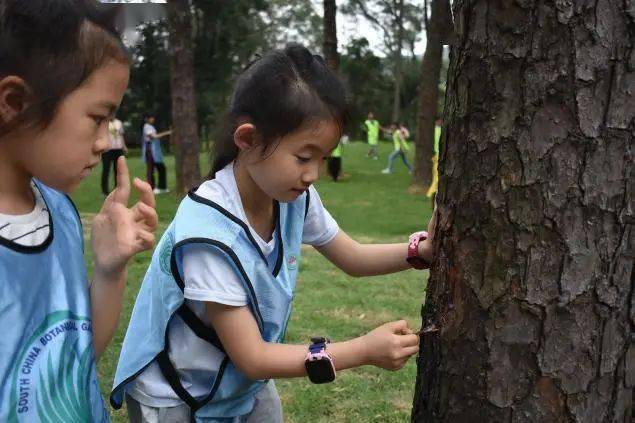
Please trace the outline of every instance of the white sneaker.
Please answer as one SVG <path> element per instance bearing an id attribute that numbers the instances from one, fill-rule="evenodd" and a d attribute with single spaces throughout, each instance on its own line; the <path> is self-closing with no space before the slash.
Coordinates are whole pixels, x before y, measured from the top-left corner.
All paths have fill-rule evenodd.
<path id="1" fill-rule="evenodd" d="M 169 193 L 170 191 L 170 190 L 166 188 L 166 189 L 159 190 L 161 194 L 162 193 Z"/>
<path id="2" fill-rule="evenodd" d="M 387 169 L 384 169 L 380 172 L 383 174 L 390 174 L 391 172 L 391 170 L 386 168 Z"/>
<path id="3" fill-rule="evenodd" d="M 154 194 L 160 194 L 161 192 L 162 191 L 157 188 L 154 188 L 153 191 Z"/>

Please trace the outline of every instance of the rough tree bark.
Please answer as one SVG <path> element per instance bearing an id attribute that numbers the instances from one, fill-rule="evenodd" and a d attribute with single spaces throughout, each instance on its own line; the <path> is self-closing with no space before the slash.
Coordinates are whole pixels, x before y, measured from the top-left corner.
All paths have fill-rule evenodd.
<path id="1" fill-rule="evenodd" d="M 426 29 L 426 49 L 423 57 L 420 74 L 419 107 L 417 133 L 415 139 L 415 149 L 414 170 L 411 185 L 421 187 L 422 192 L 426 192 L 432 180 L 432 166 L 431 159 L 433 155 L 434 135 L 438 104 L 440 71 L 441 72 L 443 47 L 452 31 L 452 20 L 449 0 L 431 0 L 431 12 Z"/>
<path id="2" fill-rule="evenodd" d="M 323 21 L 323 51 L 325 59 L 330 68 L 336 71 L 339 69 L 339 55 L 337 49 L 336 13 L 337 8 L 335 0 L 324 0 L 323 3 L 324 12 Z"/>
<path id="3" fill-rule="evenodd" d="M 198 136 L 198 132 L 195 90 L 191 12 L 189 0 L 168 0 L 167 4 L 169 27 L 169 47 L 171 78 L 172 118 L 172 132 L 171 139 L 175 147 L 175 162 L 177 186 L 177 192 L 184 193 L 192 187 L 200 183 L 201 173 L 200 175 L 199 156 L 200 146 Z"/>
<path id="4" fill-rule="evenodd" d="M 632 422 L 635 379 L 635 190 L 633 143 L 635 129 L 635 4 L 632 0 L 554 1 L 519 0 L 514 2 L 455 0 L 456 44 L 452 50 L 445 109 L 446 140 L 440 152 L 439 222 L 436 232 L 436 253 L 422 316 L 425 322 L 441 321 L 441 332 L 423 336 L 412 422 Z"/>

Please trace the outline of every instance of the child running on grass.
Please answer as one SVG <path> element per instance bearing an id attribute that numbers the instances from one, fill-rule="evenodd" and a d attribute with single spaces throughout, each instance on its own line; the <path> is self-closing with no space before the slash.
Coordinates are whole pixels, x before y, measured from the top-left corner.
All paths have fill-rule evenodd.
<path id="1" fill-rule="evenodd" d="M 402 367 L 419 349 L 419 339 L 403 320 L 385 324 L 362 336 L 351 340 L 331 343 L 324 337 L 309 339 L 303 346 L 282 343 L 291 311 L 302 243 L 311 245 L 346 273 L 359 277 L 399 272 L 410 267 L 407 257 L 420 269 L 431 254 L 431 239 L 418 243 L 422 236 L 416 235 L 409 244 L 360 245 L 341 230 L 324 207 L 314 186 L 324 161 L 335 148 L 348 118 L 343 85 L 320 57 L 295 44 L 282 51 L 273 51 L 251 65 L 238 79 L 230 102 L 225 135 L 218 139 L 211 178 L 187 195 L 158 245 L 136 301 L 118 365 L 111 402 L 118 409 L 126 399 L 131 422 L 187 421 L 216 422 L 282 422 L 282 411 L 279 397 L 272 379 L 308 376 L 313 383 L 331 382 L 339 370 L 368 365 L 394 370 Z"/>
<path id="2" fill-rule="evenodd" d="M 406 155 L 409 149 L 407 143 L 403 125 L 397 125 L 397 123 L 393 123 L 390 128 L 392 132 L 393 145 L 394 147 L 393 152 L 389 155 L 387 168 L 383 169 L 381 173 L 388 174 L 392 173 L 394 161 L 399 155 L 410 173 L 412 173 L 412 168 L 408 160 Z"/>
<path id="3" fill-rule="evenodd" d="M 95 278 L 88 284 L 83 252 L 83 232 L 79 215 L 68 196 L 100 161 L 100 156 L 108 147 L 108 125 L 122 99 L 129 78 L 129 60 L 113 24 L 113 9 L 90 0 L 0 0 L 0 320 L 3 330 L 0 344 L 0 422 L 109 422 L 109 417 L 98 386 L 95 363 L 112 337 L 119 317 L 126 278 L 126 263 L 135 253 L 152 248 L 157 221 L 152 191 L 148 184 L 134 180 L 142 200 L 130 209 L 126 205 L 130 192 L 127 167 L 123 157 L 118 160 L 116 189 L 107 197 L 91 228 Z"/>

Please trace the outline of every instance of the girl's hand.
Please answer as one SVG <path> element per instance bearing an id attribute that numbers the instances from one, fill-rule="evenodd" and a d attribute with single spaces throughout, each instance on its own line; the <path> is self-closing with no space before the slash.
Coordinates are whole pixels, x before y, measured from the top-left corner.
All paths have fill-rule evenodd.
<path id="1" fill-rule="evenodd" d="M 368 363 L 388 370 L 397 370 L 404 366 L 410 357 L 419 352 L 419 336 L 412 331 L 405 320 L 387 323 L 375 329 L 362 337 L 366 351 Z"/>
<path id="2" fill-rule="evenodd" d="M 106 199 L 99 213 L 95 216 L 92 227 L 91 235 L 95 266 L 95 271 L 105 275 L 113 275 L 124 270 L 126 263 L 134 255 L 153 247 L 155 240 L 154 234 L 158 223 L 158 218 L 155 208 L 155 199 L 150 185 L 137 178 L 133 179 L 135 188 L 140 194 L 140 200 L 131 208 L 127 207 L 130 191 L 129 171 L 124 157 L 119 157 L 117 161 L 117 183 L 115 188 Z"/>
<path id="3" fill-rule="evenodd" d="M 433 262 L 432 261 L 433 255 L 433 247 L 434 235 L 436 227 L 437 217 L 437 208 L 435 202 L 435 207 L 431 218 L 428 224 L 427 230 L 428 234 L 428 238 L 419 243 L 418 248 L 418 255 L 429 263 Z"/>

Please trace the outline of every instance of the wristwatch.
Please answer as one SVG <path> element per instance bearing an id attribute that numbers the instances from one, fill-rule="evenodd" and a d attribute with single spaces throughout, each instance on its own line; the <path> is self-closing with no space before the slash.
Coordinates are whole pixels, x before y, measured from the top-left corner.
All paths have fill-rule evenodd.
<path id="1" fill-rule="evenodd" d="M 426 231 L 414 232 L 409 238 L 407 256 L 406 260 L 413 268 L 418 269 L 426 269 L 430 267 L 430 263 L 426 260 L 419 256 L 418 247 L 420 241 L 428 238 L 428 234 Z"/>
<path id="2" fill-rule="evenodd" d="M 329 338 L 319 337 L 314 337 L 311 339 L 312 343 L 309 347 L 309 351 L 305 360 L 305 367 L 309 378 L 312 383 L 319 384 L 331 382 L 335 379 L 336 373 L 332 357 L 330 355 L 326 350 L 327 346 L 330 342 Z"/>

